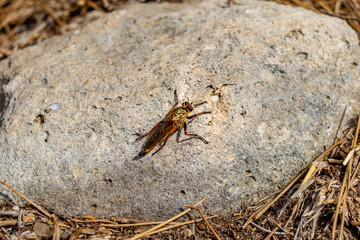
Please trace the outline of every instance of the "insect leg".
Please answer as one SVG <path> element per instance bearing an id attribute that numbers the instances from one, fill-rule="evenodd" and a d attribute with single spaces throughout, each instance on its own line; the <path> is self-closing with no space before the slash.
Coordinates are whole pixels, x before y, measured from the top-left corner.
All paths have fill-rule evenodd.
<path id="1" fill-rule="evenodd" d="M 153 132 L 158 126 L 160 123 L 163 123 L 163 121 L 161 121 L 153 127 L 149 132 L 141 136 L 136 139 L 135 138 L 135 142 L 136 142 L 147 136 Z"/>
<path id="2" fill-rule="evenodd" d="M 178 104 L 178 98 L 176 90 L 174 90 L 175 99 L 175 103 L 171 109 L 170 111 L 175 108 Z"/>
<path id="3" fill-rule="evenodd" d="M 164 141 L 159 148 L 159 149 L 156 150 L 152 155 L 152 156 L 162 149 L 165 145 L 168 139 L 172 134 L 178 130 L 177 127 L 175 130 L 168 134 L 168 135 L 165 139 Z"/>
<path id="4" fill-rule="evenodd" d="M 205 139 L 201 137 L 196 134 L 188 134 L 187 132 L 187 128 L 186 130 L 187 126 L 185 122 L 184 124 L 184 131 L 185 135 L 195 137 L 201 140 L 206 144 L 210 143 L 209 142 L 205 140 Z M 196 116 L 195 114 L 194 116 Z"/>
<path id="5" fill-rule="evenodd" d="M 208 111 L 206 112 L 202 112 L 188 117 L 186 118 L 190 120 L 196 118 L 194 117 L 199 117 L 197 116 L 204 114 L 208 114 L 212 112 Z"/>

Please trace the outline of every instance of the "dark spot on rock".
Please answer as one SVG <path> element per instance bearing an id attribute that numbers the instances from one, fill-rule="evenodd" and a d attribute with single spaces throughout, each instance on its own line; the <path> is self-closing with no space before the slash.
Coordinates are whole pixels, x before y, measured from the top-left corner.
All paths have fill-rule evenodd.
<path id="1" fill-rule="evenodd" d="M 350 69 L 352 69 L 358 66 L 358 63 L 354 62 L 352 62 L 350 66 Z"/>
<path id="2" fill-rule="evenodd" d="M 40 114 L 35 117 L 34 122 L 35 123 L 43 124 L 45 122 L 45 118 L 44 115 Z"/>
<path id="3" fill-rule="evenodd" d="M 104 179 L 104 181 L 109 182 L 107 183 L 112 183 L 112 179 Z"/>
<path id="4" fill-rule="evenodd" d="M 303 37 L 304 35 L 304 34 L 301 29 L 294 29 L 292 30 L 285 35 L 285 38 L 288 38 L 299 39 L 299 37 Z"/>
<path id="5" fill-rule="evenodd" d="M 308 58 L 308 53 L 304 52 L 299 52 L 298 55 L 301 60 L 307 60 Z"/>
<path id="6" fill-rule="evenodd" d="M 103 180 L 105 183 L 105 185 L 112 187 L 113 186 L 113 182 L 112 179 L 108 178 L 104 178 Z"/>
<path id="7" fill-rule="evenodd" d="M 252 181 L 256 181 L 256 178 L 253 176 L 248 176 Z"/>
<path id="8" fill-rule="evenodd" d="M 48 143 L 46 142 L 48 142 L 48 138 L 50 134 L 49 133 L 48 131 L 43 132 L 45 133 L 45 137 L 44 142 Z"/>

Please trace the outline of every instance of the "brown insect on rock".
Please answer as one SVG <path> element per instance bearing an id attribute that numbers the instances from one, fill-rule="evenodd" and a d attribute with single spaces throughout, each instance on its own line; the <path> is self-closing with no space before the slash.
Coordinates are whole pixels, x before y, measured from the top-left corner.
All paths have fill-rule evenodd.
<path id="1" fill-rule="evenodd" d="M 136 160 L 142 157 L 148 153 L 153 149 L 160 143 L 162 142 L 161 146 L 151 155 L 153 155 L 162 149 L 165 145 L 169 137 L 177 131 L 183 128 L 185 135 L 200 139 L 206 144 L 209 142 L 196 134 L 187 133 L 187 121 L 195 118 L 203 114 L 211 113 L 210 111 L 200 112 L 200 113 L 189 116 L 192 111 L 197 107 L 208 102 L 205 101 L 197 104 L 193 104 L 189 102 L 184 102 L 181 106 L 177 107 L 178 101 L 176 91 L 174 91 L 176 101 L 174 105 L 168 113 L 164 119 L 157 124 L 147 133 L 136 139 L 135 141 L 138 141 L 145 137 L 147 137 L 145 144 L 143 145 L 143 149 L 134 160 Z"/>

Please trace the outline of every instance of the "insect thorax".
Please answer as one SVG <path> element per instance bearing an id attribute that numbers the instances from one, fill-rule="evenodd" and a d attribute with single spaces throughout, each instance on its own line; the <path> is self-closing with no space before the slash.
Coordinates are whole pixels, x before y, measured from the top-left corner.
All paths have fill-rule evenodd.
<path id="1" fill-rule="evenodd" d="M 189 114 L 189 113 L 186 109 L 180 108 L 175 110 L 169 114 L 168 119 L 169 120 L 175 122 L 176 122 L 177 127 L 179 128 L 183 127 L 184 123 L 188 122 L 187 121 L 187 118 Z"/>

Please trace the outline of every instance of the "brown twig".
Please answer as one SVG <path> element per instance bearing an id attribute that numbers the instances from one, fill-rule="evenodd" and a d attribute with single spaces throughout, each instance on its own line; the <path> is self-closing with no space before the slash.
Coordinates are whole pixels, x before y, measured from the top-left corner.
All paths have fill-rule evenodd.
<path id="1" fill-rule="evenodd" d="M 41 1 L 41 5 L 44 9 L 45 10 L 49 13 L 50 16 L 54 19 L 61 29 L 64 29 L 65 25 L 56 14 L 54 10 L 45 2 L 47 1 Z"/>
<path id="2" fill-rule="evenodd" d="M 15 217 L 13 216 L 18 216 L 19 212 L 17 211 L 0 211 L 0 216 L 10 216 Z"/>
<path id="3" fill-rule="evenodd" d="M 81 228 L 76 228 L 75 230 L 71 235 L 68 240 L 74 240 L 78 239 L 81 234 L 83 229 Z"/>
<path id="4" fill-rule="evenodd" d="M 101 230 L 87 229 L 83 228 L 82 231 L 83 234 L 90 234 L 99 233 L 106 234 L 110 234 L 110 231 L 108 230 Z"/>
<path id="5" fill-rule="evenodd" d="M 342 240 L 343 238 L 344 231 L 345 213 L 345 208 L 347 205 L 347 197 L 349 193 L 350 186 L 351 180 L 351 176 L 353 160 L 353 155 L 352 155 L 347 166 L 343 183 L 346 187 L 345 188 L 344 196 L 339 196 L 339 200 L 341 206 L 342 203 L 342 212 L 340 230 L 340 234 L 339 239 Z M 351 148 L 354 149 L 357 143 L 357 139 L 359 134 L 360 124 L 360 116 L 359 114 L 358 121 L 358 122 L 354 137 L 353 139 Z M 333 235 L 334 237 L 334 231 L 333 233 L 332 237 Z M 335 227 L 336 229 L 336 224 Z"/>
<path id="6" fill-rule="evenodd" d="M 1 231 L 0 233 L 0 239 L 3 240 L 8 240 L 8 239 Z"/>
<path id="7" fill-rule="evenodd" d="M 346 139 L 347 138 L 342 138 L 344 139 L 339 140 L 335 143 L 329 148 L 321 154 L 312 162 L 312 166 L 310 167 L 309 171 L 305 177 L 301 185 L 304 185 L 311 177 L 315 171 L 317 166 L 322 159 L 332 150 L 337 146 L 343 143 Z"/>
<path id="8" fill-rule="evenodd" d="M 264 228 L 253 222 L 251 222 L 251 224 L 263 231 L 267 233 L 271 233 L 273 232 L 269 230 Z M 285 232 L 276 232 L 275 230 L 274 234 L 279 235 L 285 235 L 289 233 Z"/>
<path id="9" fill-rule="evenodd" d="M 194 207 L 190 206 L 183 206 L 191 209 L 197 210 L 202 218 L 208 226 L 212 232 L 218 240 L 222 240 L 221 239 L 216 232 L 212 227 L 205 217 L 202 213 L 199 208 Z"/>
<path id="10" fill-rule="evenodd" d="M 51 214 L 51 220 L 53 221 L 54 229 L 53 240 L 60 240 L 61 230 L 60 232 L 59 222 L 58 218 L 53 214 L 52 216 Z"/>
<path id="11" fill-rule="evenodd" d="M 31 200 L 21 193 L 6 183 L 0 180 L 0 183 L 4 185 L 16 193 L 20 196 L 26 201 L 45 215 L 50 218 L 51 216 L 52 215 L 40 206 L 36 204 Z"/>
<path id="12" fill-rule="evenodd" d="M 137 227 L 141 226 L 156 225 L 163 223 L 164 222 L 140 222 L 142 223 L 137 223 L 121 224 L 100 224 L 100 227 L 108 227 L 113 228 L 130 227 Z M 171 224 L 178 224 L 176 223 L 168 223 Z"/>
<path id="13" fill-rule="evenodd" d="M 140 234 L 132 238 L 131 239 L 131 240 L 135 240 L 145 236 L 150 233 L 158 229 L 171 222 L 172 222 L 177 219 L 189 212 L 192 210 L 190 208 L 177 215 L 162 223 Z M 205 197 L 193 206 L 193 207 L 197 207 L 199 205 L 204 201 L 206 200 L 207 196 Z"/>
<path id="14" fill-rule="evenodd" d="M 340 240 L 343 238 L 344 227 L 345 215 L 345 210 L 347 199 L 348 194 L 349 192 L 351 180 L 351 172 L 353 160 L 353 156 L 351 156 L 347 165 L 345 174 L 342 185 L 341 187 L 335 212 L 332 218 L 333 222 L 332 235 L 332 240 L 335 240 L 337 221 L 339 213 L 340 207 L 343 206 L 342 210 L 341 221 L 339 237 Z M 359 135 L 360 123 L 360 115 L 359 117 L 357 126 L 353 140 L 351 149 L 354 149 L 357 143 L 358 135 Z"/>
<path id="15" fill-rule="evenodd" d="M 102 219 L 88 220 L 84 220 L 72 219 L 69 221 L 76 223 L 98 223 L 113 224 L 115 225 L 116 223 L 112 221 Z"/>
<path id="16" fill-rule="evenodd" d="M 275 227 L 267 236 L 264 240 L 270 240 L 271 238 L 275 233 L 278 229 L 278 227 Z"/>
<path id="17" fill-rule="evenodd" d="M 0 227 L 2 227 L 13 226 L 17 224 L 17 219 L 12 219 L 10 220 L 0 221 Z"/>
<path id="18" fill-rule="evenodd" d="M 162 232 L 175 228 L 186 225 L 197 222 L 203 221 L 203 219 L 195 219 L 197 220 L 192 220 L 181 223 L 175 223 L 170 226 L 162 228 L 159 229 L 148 234 L 146 235 L 148 236 Z M 210 216 L 212 217 L 208 217 L 205 219 L 209 219 L 217 217 L 219 216 Z"/>
<path id="19" fill-rule="evenodd" d="M 111 220 L 118 223 L 127 224 L 139 223 L 150 222 L 150 221 L 142 219 L 134 219 L 124 218 L 120 218 L 112 217 Z M 160 221 L 159 223 L 161 223 Z"/>

